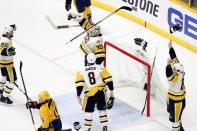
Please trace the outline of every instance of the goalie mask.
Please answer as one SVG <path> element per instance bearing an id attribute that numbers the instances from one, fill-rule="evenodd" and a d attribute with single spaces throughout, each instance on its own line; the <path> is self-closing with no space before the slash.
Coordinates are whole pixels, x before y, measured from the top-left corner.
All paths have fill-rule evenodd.
<path id="1" fill-rule="evenodd" d="M 134 38 L 134 41 L 136 45 L 141 46 L 145 51 L 148 44 L 144 39 L 140 38 Z"/>

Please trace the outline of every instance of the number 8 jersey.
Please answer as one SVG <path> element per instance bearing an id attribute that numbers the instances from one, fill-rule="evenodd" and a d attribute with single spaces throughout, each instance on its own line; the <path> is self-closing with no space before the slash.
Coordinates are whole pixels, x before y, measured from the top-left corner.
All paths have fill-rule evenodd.
<path id="1" fill-rule="evenodd" d="M 75 82 L 77 90 L 81 93 L 84 87 L 84 91 L 85 95 L 90 96 L 94 96 L 94 94 L 101 90 L 103 90 L 105 88 L 105 84 L 111 83 L 112 81 L 112 77 L 110 73 L 104 68 L 100 65 L 93 65 L 89 66 L 86 66 L 84 70 L 82 71 L 77 72 L 76 78 Z"/>

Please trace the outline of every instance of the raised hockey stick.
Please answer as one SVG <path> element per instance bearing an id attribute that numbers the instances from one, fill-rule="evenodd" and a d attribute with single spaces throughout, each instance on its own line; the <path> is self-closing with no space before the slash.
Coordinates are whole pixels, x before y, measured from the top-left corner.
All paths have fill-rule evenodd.
<path id="1" fill-rule="evenodd" d="M 157 46 L 155 53 L 154 60 L 153 61 L 152 68 L 150 76 L 150 81 L 151 81 L 153 71 L 155 63 L 157 52 L 158 48 Z M 148 92 L 147 90 L 145 102 L 143 108 L 141 112 L 141 116 L 143 114 L 147 103 L 148 93 Z M 150 82 L 150 83 L 151 83 L 152 82 Z"/>
<path id="2" fill-rule="evenodd" d="M 92 28 L 100 23 L 106 19 L 120 10 L 124 9 L 122 10 L 132 11 L 132 8 L 125 6 L 123 6 L 119 8 L 118 9 L 111 13 L 107 16 L 102 19 L 96 23 L 88 29 L 84 31 L 77 35 L 73 38 L 67 42 L 65 43 L 67 44 L 71 42 L 86 32 Z"/>
<path id="3" fill-rule="evenodd" d="M 19 70 L 20 68 L 20 73 L 23 85 L 25 91 L 25 95 L 28 103 L 29 101 L 28 96 L 25 84 L 23 76 L 22 71 L 23 64 L 21 60 L 20 62 L 20 66 Z M 35 122 L 34 121 L 33 114 L 31 108 L 29 108 L 30 113 L 33 125 L 34 125 L 34 129 L 36 130 Z"/>
<path id="4" fill-rule="evenodd" d="M 23 90 L 19 87 L 17 83 L 14 82 L 14 83 L 16 86 L 20 91 L 22 93 L 26 96 L 25 92 L 23 92 Z M 32 101 L 32 99 L 28 96 L 27 96 L 30 101 Z"/>
<path id="5" fill-rule="evenodd" d="M 74 27 L 80 27 L 80 25 L 60 25 L 56 26 L 48 15 L 45 16 L 46 19 L 50 24 L 53 28 L 53 29 L 57 30 L 58 29 L 62 29 Z"/>

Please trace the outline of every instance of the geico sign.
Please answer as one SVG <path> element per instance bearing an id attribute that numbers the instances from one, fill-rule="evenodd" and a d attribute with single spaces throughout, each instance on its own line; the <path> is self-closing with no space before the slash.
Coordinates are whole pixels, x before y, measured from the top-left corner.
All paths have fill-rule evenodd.
<path id="1" fill-rule="evenodd" d="M 191 37 L 196 40 L 197 40 L 197 19 L 196 19 L 197 17 L 194 18 L 186 14 L 184 14 L 180 11 L 177 10 L 173 8 L 169 8 L 168 11 L 168 22 L 169 26 L 172 26 L 179 22 L 182 26 L 183 24 L 183 29 L 180 31 L 184 30 L 184 34 L 186 34 L 186 35 Z"/>

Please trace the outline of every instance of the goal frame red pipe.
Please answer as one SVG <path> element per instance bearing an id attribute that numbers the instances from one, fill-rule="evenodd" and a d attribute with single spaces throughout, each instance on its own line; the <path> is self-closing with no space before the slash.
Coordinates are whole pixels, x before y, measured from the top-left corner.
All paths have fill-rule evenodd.
<path id="1" fill-rule="evenodd" d="M 136 60 L 147 67 L 148 71 L 147 76 L 148 74 L 147 83 L 147 94 L 148 92 L 147 97 L 147 103 L 146 110 L 147 108 L 146 112 L 147 111 L 146 115 L 147 113 L 147 117 L 150 117 L 150 80 L 151 72 L 151 68 L 150 64 L 140 59 L 133 55 L 132 55 L 126 51 L 118 47 L 113 44 L 110 44 L 112 43 L 106 41 L 105 43 L 104 41 L 105 55 L 104 65 L 106 68 L 106 60 L 107 54 L 106 56 L 107 50 L 107 46 L 109 46 L 115 49 L 129 57 Z"/>

